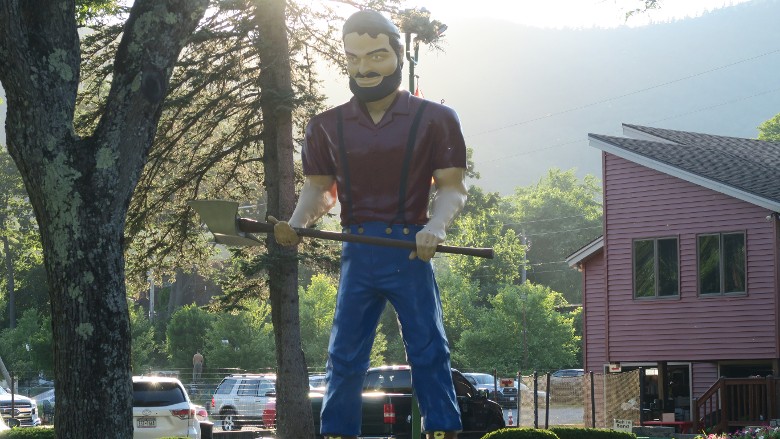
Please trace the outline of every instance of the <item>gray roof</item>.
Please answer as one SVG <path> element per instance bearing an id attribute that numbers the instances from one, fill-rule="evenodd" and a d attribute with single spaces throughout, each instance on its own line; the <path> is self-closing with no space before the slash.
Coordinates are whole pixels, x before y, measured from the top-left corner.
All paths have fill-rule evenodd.
<path id="1" fill-rule="evenodd" d="M 624 124 L 624 132 L 640 135 L 641 139 L 588 134 L 592 145 L 598 148 L 643 165 L 775 211 L 780 211 L 780 142 L 773 142 L 672 130 Z"/>
<path id="2" fill-rule="evenodd" d="M 575 267 L 602 249 L 604 244 L 604 237 L 602 235 L 574 252 L 566 258 L 566 261 L 570 267 Z"/>

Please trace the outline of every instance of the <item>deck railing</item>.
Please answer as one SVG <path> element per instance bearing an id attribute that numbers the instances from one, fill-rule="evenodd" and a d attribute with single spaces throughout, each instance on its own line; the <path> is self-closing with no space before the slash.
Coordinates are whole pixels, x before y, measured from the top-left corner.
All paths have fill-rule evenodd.
<path id="1" fill-rule="evenodd" d="M 776 419 L 780 418 L 778 399 L 780 387 L 777 383 L 780 378 L 769 376 L 765 378 L 721 378 L 706 392 L 699 398 L 694 400 L 694 409 L 692 414 L 693 428 L 695 432 L 720 433 L 731 431 L 747 426 L 767 425 L 770 419 Z"/>

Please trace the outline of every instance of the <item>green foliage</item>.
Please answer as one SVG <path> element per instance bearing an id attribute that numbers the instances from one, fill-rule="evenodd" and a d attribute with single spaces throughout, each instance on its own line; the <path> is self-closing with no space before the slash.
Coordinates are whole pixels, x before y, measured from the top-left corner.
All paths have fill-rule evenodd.
<path id="1" fill-rule="evenodd" d="M 127 268 L 131 291 L 144 288 L 145 273 L 152 267 L 162 274 L 171 274 L 183 259 L 205 275 L 215 251 L 200 227 L 199 219 L 186 202 L 192 199 L 230 199 L 263 207 L 251 212 L 242 210 L 242 216 L 259 219 L 265 216 L 266 200 L 262 199 L 264 179 L 263 136 L 267 134 L 261 109 L 263 92 L 259 90 L 263 45 L 258 42 L 257 26 L 262 7 L 241 0 L 230 7 L 213 8 L 200 24 L 182 53 L 170 81 L 169 91 L 154 142 L 131 202 L 127 218 L 126 233 L 128 237 Z M 317 81 L 312 54 L 333 51 L 342 43 L 327 33 L 331 27 L 323 28 L 322 23 L 313 24 L 314 14 L 309 8 L 289 2 L 288 18 L 292 90 L 277 97 L 293 108 L 298 136 L 312 114 L 322 109 L 322 97 L 315 86 Z M 79 94 L 79 118 L 75 127 L 80 134 L 90 134 L 101 117 L 106 93 L 104 88 L 111 74 L 110 54 L 115 51 L 121 26 L 95 26 L 95 33 L 84 37 L 83 57 L 85 64 L 82 74 L 83 92 Z M 255 249 L 244 249 L 233 254 L 251 261 L 245 268 L 256 267 L 258 273 L 270 267 L 263 258 L 266 253 L 262 247 Z M 230 307 L 242 298 L 257 297 L 257 285 L 242 284 L 228 290 L 239 297 L 226 303 Z M 312 240 L 305 240 L 302 249 L 306 253 Z M 322 31 L 325 35 L 311 35 Z"/>
<path id="2" fill-rule="evenodd" d="M 583 338 L 582 328 L 583 328 L 583 307 L 576 307 L 566 315 L 572 319 L 575 331 L 575 335 L 580 342 Z M 575 355 L 575 361 L 567 366 L 569 367 L 574 368 L 584 364 L 583 357 L 582 342 L 576 344 Z"/>
<path id="3" fill-rule="evenodd" d="M 3 256 L 0 266 L 0 282 L 5 305 L 8 301 L 7 292 L 8 285 L 13 281 L 17 310 L 33 307 L 45 312 L 48 308 L 48 298 L 46 287 L 45 273 L 42 269 L 42 250 L 37 226 L 32 207 L 28 200 L 22 177 L 8 152 L 3 148 L 0 152 L 0 252 Z M 11 261 L 10 272 L 8 269 L 7 260 Z M 5 254 L 6 244 L 9 251 Z"/>
<path id="4" fill-rule="evenodd" d="M 54 367 L 51 322 L 50 316 L 42 316 L 36 309 L 28 309 L 23 312 L 14 329 L 5 329 L 0 332 L 0 350 L 4 362 L 10 371 L 14 371 L 18 375 L 23 371 L 33 376 L 37 376 L 37 372 L 41 370 L 51 371 Z"/>
<path id="5" fill-rule="evenodd" d="M 406 364 L 406 356 L 405 347 L 402 339 L 396 312 L 389 302 L 380 318 L 380 322 L 377 329 L 377 338 L 374 349 L 372 351 L 372 366 L 377 366 L 385 364 Z M 381 350 L 376 346 L 376 342 L 380 340 L 383 344 Z"/>
<path id="6" fill-rule="evenodd" d="M 33 309 L 38 311 L 42 315 L 50 315 L 50 305 L 45 267 L 41 263 L 37 263 L 14 271 L 15 298 L 16 316 L 18 320 L 20 310 L 26 310 Z M 7 284 L 4 282 L 0 282 L 3 286 L 0 296 L 4 299 L 0 308 L 4 311 L 0 322 L 4 322 L 3 327 L 7 327 L 9 317 L 7 307 Z M 4 274 L 5 270 L 0 269 Z M 20 267 L 21 263 L 16 266 Z M 36 246 L 40 243 L 36 242 Z"/>
<path id="7" fill-rule="evenodd" d="M 131 303 L 129 307 L 131 336 L 132 334 L 131 351 L 131 368 L 137 373 L 150 366 L 153 358 L 155 358 L 159 351 L 159 347 L 154 338 L 154 328 L 152 324 L 141 307 L 135 306 Z"/>
<path id="8" fill-rule="evenodd" d="M 575 334 L 572 318 L 556 311 L 556 307 L 566 304 L 565 299 L 559 294 L 544 286 L 527 283 L 520 286 L 506 286 L 494 297 L 490 298 L 489 306 L 478 309 L 475 313 L 476 320 L 472 328 L 464 331 L 457 343 L 452 361 L 460 368 L 476 370 L 488 370 L 497 369 L 502 375 L 513 374 L 518 370 L 552 370 L 562 366 L 574 364 L 578 345 L 581 340 Z"/>
<path id="9" fill-rule="evenodd" d="M 479 258 L 456 256 L 438 255 L 435 262 L 438 267 L 445 266 L 467 279 L 478 280 L 480 293 L 484 297 L 492 296 L 497 292 L 501 285 L 514 283 L 519 277 L 518 269 L 524 262 L 524 248 L 517 234 L 503 225 L 502 221 L 497 219 L 501 217 L 497 194 L 484 194 L 478 187 L 470 187 L 466 209 L 456 218 L 449 230 L 447 241 L 449 245 L 476 247 L 493 247 L 495 255 L 494 259 L 489 261 Z"/>
<path id="10" fill-rule="evenodd" d="M 504 429 L 500 429 L 489 433 L 483 436 L 482 439 L 559 439 L 554 432 L 547 430 L 527 428 L 506 428 Z"/>
<path id="11" fill-rule="evenodd" d="M 212 325 L 205 338 L 205 345 L 202 352 L 205 358 L 204 367 L 209 368 L 240 368 L 250 370 L 275 367 L 276 363 L 276 355 L 273 328 L 271 323 L 270 306 L 266 302 L 248 301 L 243 302 L 244 309 L 236 309 L 230 312 L 223 312 L 215 315 Z M 188 355 L 188 363 L 191 368 L 191 358 L 195 351 L 190 351 Z"/>
<path id="12" fill-rule="evenodd" d="M 772 118 L 764 122 L 758 127 L 759 131 L 758 139 L 762 140 L 771 141 L 780 141 L 780 114 L 777 114 Z"/>
<path id="13" fill-rule="evenodd" d="M 314 367 L 325 366 L 327 358 L 327 349 L 335 308 L 337 289 L 335 280 L 323 274 L 319 274 L 312 277 L 311 282 L 307 288 L 299 288 L 300 305 L 301 337 L 303 349 L 307 364 Z"/>
<path id="14" fill-rule="evenodd" d="M 48 427 L 26 427 L 24 428 L 14 428 L 0 433 L 0 438 L 7 439 L 53 439 L 56 437 L 54 428 Z"/>
<path id="15" fill-rule="evenodd" d="M 581 303 L 581 276 L 576 270 L 572 270 L 564 261 L 567 256 L 602 234 L 601 186 L 595 176 L 587 175 L 582 181 L 578 180 L 573 169 L 565 171 L 554 168 L 535 185 L 517 188 L 514 195 L 509 197 L 505 210 L 509 212 L 508 223 L 519 235 L 528 237 L 527 257 L 529 266 L 526 278 L 532 282 L 545 285 L 563 294 L 570 303 Z"/>
<path id="16" fill-rule="evenodd" d="M 376 367 L 387 364 L 389 363 L 385 356 L 388 348 L 388 341 L 382 329 L 382 324 L 380 323 L 377 328 L 375 337 L 370 356 L 370 367 Z M 401 364 L 406 361 L 401 362 L 392 362 L 395 364 Z"/>
<path id="17" fill-rule="evenodd" d="M 415 35 L 415 42 L 420 42 L 436 46 L 436 44 L 446 28 L 445 25 L 437 20 L 430 20 L 430 12 L 425 9 L 405 9 L 396 14 L 395 21 L 399 22 L 399 28 L 402 33 L 409 33 Z"/>
<path id="18" fill-rule="evenodd" d="M 636 439 L 636 435 L 633 433 L 617 431 L 607 429 L 585 428 L 563 427 L 552 427 L 548 429 L 557 435 L 561 439 Z"/>
<path id="19" fill-rule="evenodd" d="M 179 368 L 192 367 L 192 357 L 198 350 L 203 353 L 206 334 L 213 321 L 213 316 L 206 311 L 193 304 L 181 308 L 173 314 L 166 330 L 166 350 L 173 366 Z"/>
<path id="20" fill-rule="evenodd" d="M 477 312 L 476 304 L 479 299 L 479 282 L 474 281 L 448 268 L 437 270 L 436 277 L 440 290 L 444 324 L 447 336 L 451 346 L 455 346 L 460 339 L 463 332 L 472 328 L 474 324 L 474 317 Z"/>
<path id="21" fill-rule="evenodd" d="M 80 0 L 76 2 L 76 17 L 77 23 L 81 26 L 93 23 L 97 20 L 105 17 L 115 15 L 119 12 L 119 8 L 117 0 Z"/>
<path id="22" fill-rule="evenodd" d="M 332 277 L 322 274 L 317 274 L 312 277 L 309 285 L 305 288 L 299 287 L 301 326 L 301 340 L 307 364 L 311 367 L 325 367 L 328 355 L 327 351 L 331 329 L 335 311 L 337 290 L 337 281 Z M 383 331 L 383 326 L 381 322 L 378 327 L 371 354 L 370 366 L 377 366 L 385 364 L 386 360 L 385 354 L 388 347 L 388 338 Z M 387 312 L 393 311 L 388 308 Z M 396 328 L 395 324 L 391 328 Z"/>

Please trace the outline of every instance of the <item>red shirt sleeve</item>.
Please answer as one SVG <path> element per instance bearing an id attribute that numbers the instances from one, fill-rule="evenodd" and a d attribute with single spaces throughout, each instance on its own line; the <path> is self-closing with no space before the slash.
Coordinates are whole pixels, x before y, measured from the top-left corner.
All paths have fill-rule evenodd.
<path id="1" fill-rule="evenodd" d="M 455 111 L 448 107 L 443 106 L 439 106 L 439 110 L 443 113 L 438 117 L 434 118 L 436 138 L 432 143 L 434 147 L 432 154 L 432 160 L 433 170 L 442 169 L 455 167 L 460 168 L 466 168 L 466 147 L 459 120 Z"/>
<path id="2" fill-rule="evenodd" d="M 302 151 L 302 164 L 304 175 L 336 175 L 336 166 L 333 154 L 337 150 L 337 146 L 332 143 L 337 140 L 329 136 L 323 121 L 326 117 L 326 113 L 312 119 L 307 126 L 305 132 L 305 136 Z M 336 126 L 336 121 L 333 121 L 332 125 Z"/>

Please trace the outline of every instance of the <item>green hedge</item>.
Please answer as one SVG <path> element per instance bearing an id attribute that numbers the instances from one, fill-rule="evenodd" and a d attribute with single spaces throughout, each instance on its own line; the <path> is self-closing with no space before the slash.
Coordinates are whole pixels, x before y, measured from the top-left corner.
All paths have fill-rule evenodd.
<path id="1" fill-rule="evenodd" d="M 0 437 L 3 439 L 55 439 L 55 430 L 50 427 L 35 427 L 27 428 L 21 427 L 23 428 L 14 428 L 0 433 Z"/>
<path id="2" fill-rule="evenodd" d="M 54 428 L 48 427 L 33 427 L 31 428 L 16 428 L 0 433 L 0 438 L 5 439 L 55 439 L 55 432 Z M 167 437 L 161 439 L 188 439 L 181 437 Z"/>
<path id="3" fill-rule="evenodd" d="M 548 429 L 553 432 L 561 439 L 636 439 L 636 435 L 633 433 L 617 431 L 607 429 L 585 428 L 561 427 L 552 427 Z"/>
<path id="4" fill-rule="evenodd" d="M 489 433 L 482 437 L 482 439 L 558 439 L 555 433 L 547 430 L 528 428 L 503 428 Z"/>

